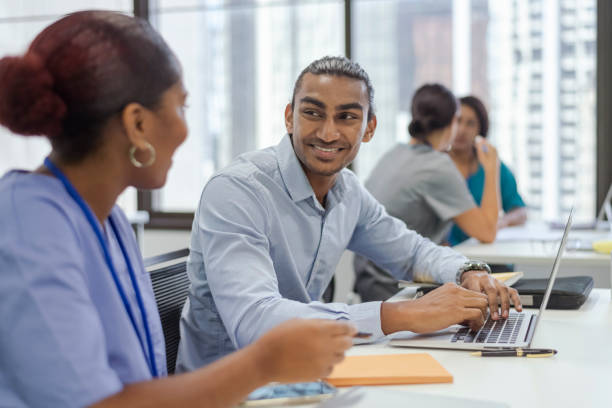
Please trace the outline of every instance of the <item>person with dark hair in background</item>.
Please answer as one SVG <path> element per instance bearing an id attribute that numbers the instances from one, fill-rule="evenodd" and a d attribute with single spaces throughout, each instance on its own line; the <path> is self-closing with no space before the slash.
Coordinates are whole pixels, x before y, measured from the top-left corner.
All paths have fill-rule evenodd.
<path id="1" fill-rule="evenodd" d="M 326 376 L 352 344 L 355 328 L 349 324 L 327 320 L 293 320 L 271 330 L 247 348 L 192 373 L 167 378 L 164 339 L 152 287 L 127 217 L 114 202 L 127 186 L 149 189 L 163 186 L 175 151 L 188 135 L 184 114 L 186 96 L 179 62 L 158 33 L 143 20 L 108 11 L 88 11 L 71 14 L 50 25 L 37 36 L 23 56 L 0 58 L 0 123 L 17 134 L 48 136 L 53 152 L 35 172 L 10 171 L 0 179 L 0 319 L 3 326 L 0 341 L 0 405 L 8 407 L 183 407 L 228 407 L 237 405 L 252 390 L 273 381 L 292 382 L 313 380 Z"/>
<path id="2" fill-rule="evenodd" d="M 407 227 L 436 243 L 444 243 L 453 221 L 464 229 L 467 233 L 483 242 L 492 242 L 496 237 L 498 212 L 498 182 L 499 166 L 496 149 L 481 138 L 476 142 L 477 156 L 484 169 L 485 177 L 484 190 L 481 205 L 476 205 L 461 175 L 446 153 L 450 147 L 455 136 L 459 114 L 459 106 L 453 93 L 441 84 L 426 84 L 419 88 L 413 96 L 411 109 L 412 119 L 408 128 L 411 138 L 410 144 L 398 144 L 382 157 L 372 171 L 365 185 L 369 191 L 385 208 L 390 215 L 403 221 Z M 398 292 L 397 280 L 382 268 L 366 258 L 356 255 L 354 262 L 356 277 L 354 288 L 364 301 L 383 300 Z"/>
<path id="3" fill-rule="evenodd" d="M 488 115 L 484 104 L 474 96 L 467 96 L 459 99 L 461 108 L 457 132 L 449 154 L 462 175 L 466 179 L 469 190 L 478 205 L 482 202 L 485 182 L 485 169 L 478 159 L 475 145 L 477 136 L 487 137 L 489 125 Z M 517 184 L 511 170 L 500 160 L 499 181 L 501 196 L 501 205 L 505 214 L 499 218 L 497 224 L 498 229 L 514 225 L 525 224 L 527 217 L 525 204 L 517 190 Z M 458 244 L 470 237 L 457 225 L 453 225 L 447 240 L 451 246 Z"/>
<path id="4" fill-rule="evenodd" d="M 372 140 L 377 123 L 374 108 L 374 90 L 367 73 L 356 63 L 342 57 L 324 57 L 309 64 L 297 78 L 292 97 L 284 112 L 287 133 L 276 146 L 244 154 L 209 180 L 204 188 L 193 222 L 188 270 L 191 281 L 189 298 L 183 310 L 177 371 L 193 370 L 255 341 L 270 327 L 293 317 L 315 317 L 351 321 L 360 331 L 372 333 L 372 340 L 397 331 L 432 332 L 463 321 L 474 327 L 482 326 L 488 305 L 494 320 L 500 317 L 498 295 L 501 300 L 501 316 L 508 317 L 510 297 L 521 310 L 517 291 L 501 284 L 484 270 L 483 264 L 466 263 L 466 258 L 449 248 L 438 246 L 408 229 L 401 221 L 389 216 L 346 166 L 355 158 L 361 145 Z M 355 305 L 319 302 L 334 273 L 341 255 L 347 248 L 375 260 L 399 278 L 421 277 L 446 284 L 415 301 L 391 302 L 372 302 Z M 471 200 L 464 181 L 447 155 L 440 153 L 465 191 L 466 199 Z M 492 149 L 486 158 L 490 161 L 497 160 Z M 454 118 L 456 110 L 454 105 L 449 117 Z M 432 137 L 430 143 L 440 143 Z"/>

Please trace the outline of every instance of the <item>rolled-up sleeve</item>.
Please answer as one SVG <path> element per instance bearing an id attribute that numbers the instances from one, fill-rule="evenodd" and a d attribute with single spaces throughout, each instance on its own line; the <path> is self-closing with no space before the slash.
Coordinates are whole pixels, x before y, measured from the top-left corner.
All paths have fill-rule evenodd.
<path id="1" fill-rule="evenodd" d="M 361 188 L 361 205 L 359 221 L 349 244 L 349 249 L 368 258 L 381 267 L 387 270 L 397 279 L 410 279 L 425 282 L 454 282 L 458 268 L 466 261 L 465 257 L 450 248 L 439 246 L 415 232 L 406 228 L 405 224 L 400 220 L 390 216 L 383 207 L 365 188 Z"/>

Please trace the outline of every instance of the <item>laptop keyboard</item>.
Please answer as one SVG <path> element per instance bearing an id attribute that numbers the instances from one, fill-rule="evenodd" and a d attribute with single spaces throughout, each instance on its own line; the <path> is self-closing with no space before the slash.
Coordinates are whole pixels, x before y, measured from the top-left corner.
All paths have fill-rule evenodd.
<path id="1" fill-rule="evenodd" d="M 474 331 L 466 327 L 461 329 L 452 337 L 451 342 L 495 344 L 508 344 L 515 343 L 525 315 L 521 313 L 511 313 L 507 319 L 494 320 L 487 317 L 484 325 L 478 331 Z"/>

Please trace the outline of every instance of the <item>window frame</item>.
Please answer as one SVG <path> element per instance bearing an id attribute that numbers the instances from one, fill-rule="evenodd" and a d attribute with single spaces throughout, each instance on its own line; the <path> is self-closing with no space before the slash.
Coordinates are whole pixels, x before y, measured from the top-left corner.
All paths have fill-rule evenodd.
<path id="1" fill-rule="evenodd" d="M 145 224 L 145 229 L 166 229 L 191 230 L 194 213 L 184 212 L 164 212 L 155 210 L 153 199 L 153 192 L 150 190 L 145 190 L 139 189 L 137 192 L 137 211 L 147 211 L 149 214 L 149 223 Z M 150 22 L 150 0 L 134 0 L 133 5 L 134 15 Z"/>
<path id="2" fill-rule="evenodd" d="M 605 68 L 612 65 L 612 27 L 608 24 L 598 24 L 602 21 L 612 21 L 612 3 L 607 0 L 597 0 L 597 20 L 596 91 L 596 178 L 596 203 L 595 208 L 597 212 L 612 182 L 612 163 L 609 159 L 612 155 L 612 137 L 608 137 L 612 131 L 612 105 L 612 71 Z M 154 196 L 151 190 L 137 190 L 137 209 L 149 212 L 150 222 L 146 225 L 146 229 L 160 229 L 187 230 L 191 229 L 194 216 L 194 212 L 167 212 L 155 210 L 154 201 Z M 352 26 L 352 0 L 344 0 L 345 57 L 351 58 Z M 150 0 L 133 0 L 134 15 L 150 22 Z"/>
<path id="3" fill-rule="evenodd" d="M 194 216 L 194 212 L 167 212 L 155 210 L 154 195 L 151 190 L 137 190 L 137 210 L 149 212 L 150 222 L 144 226 L 148 229 L 173 230 L 189 230 L 191 229 Z M 345 38 L 344 53 L 349 59 L 351 55 L 351 0 L 344 0 L 344 18 Z M 134 0 L 134 15 L 150 22 L 150 6 L 151 0 Z"/>
<path id="4" fill-rule="evenodd" d="M 596 46 L 597 50 L 596 61 L 596 179 L 596 212 L 601 207 L 612 181 L 612 146 L 612 138 L 610 134 L 612 130 L 612 118 L 610 114 L 612 110 L 612 72 L 609 68 L 612 61 L 612 27 L 608 24 L 599 24 L 600 21 L 612 21 L 612 3 L 606 0 L 597 0 L 597 31 Z"/>

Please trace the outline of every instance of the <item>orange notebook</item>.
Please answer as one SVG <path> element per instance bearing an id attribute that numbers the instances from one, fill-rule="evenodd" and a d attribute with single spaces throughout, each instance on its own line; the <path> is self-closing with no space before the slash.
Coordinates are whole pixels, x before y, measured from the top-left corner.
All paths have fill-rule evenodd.
<path id="1" fill-rule="evenodd" d="M 335 386 L 380 385 L 439 383 L 449 383 L 453 381 L 452 375 L 430 355 L 425 353 L 414 353 L 412 354 L 397 354 L 375 355 L 349 356 L 342 362 L 335 367 L 326 381 Z"/>

